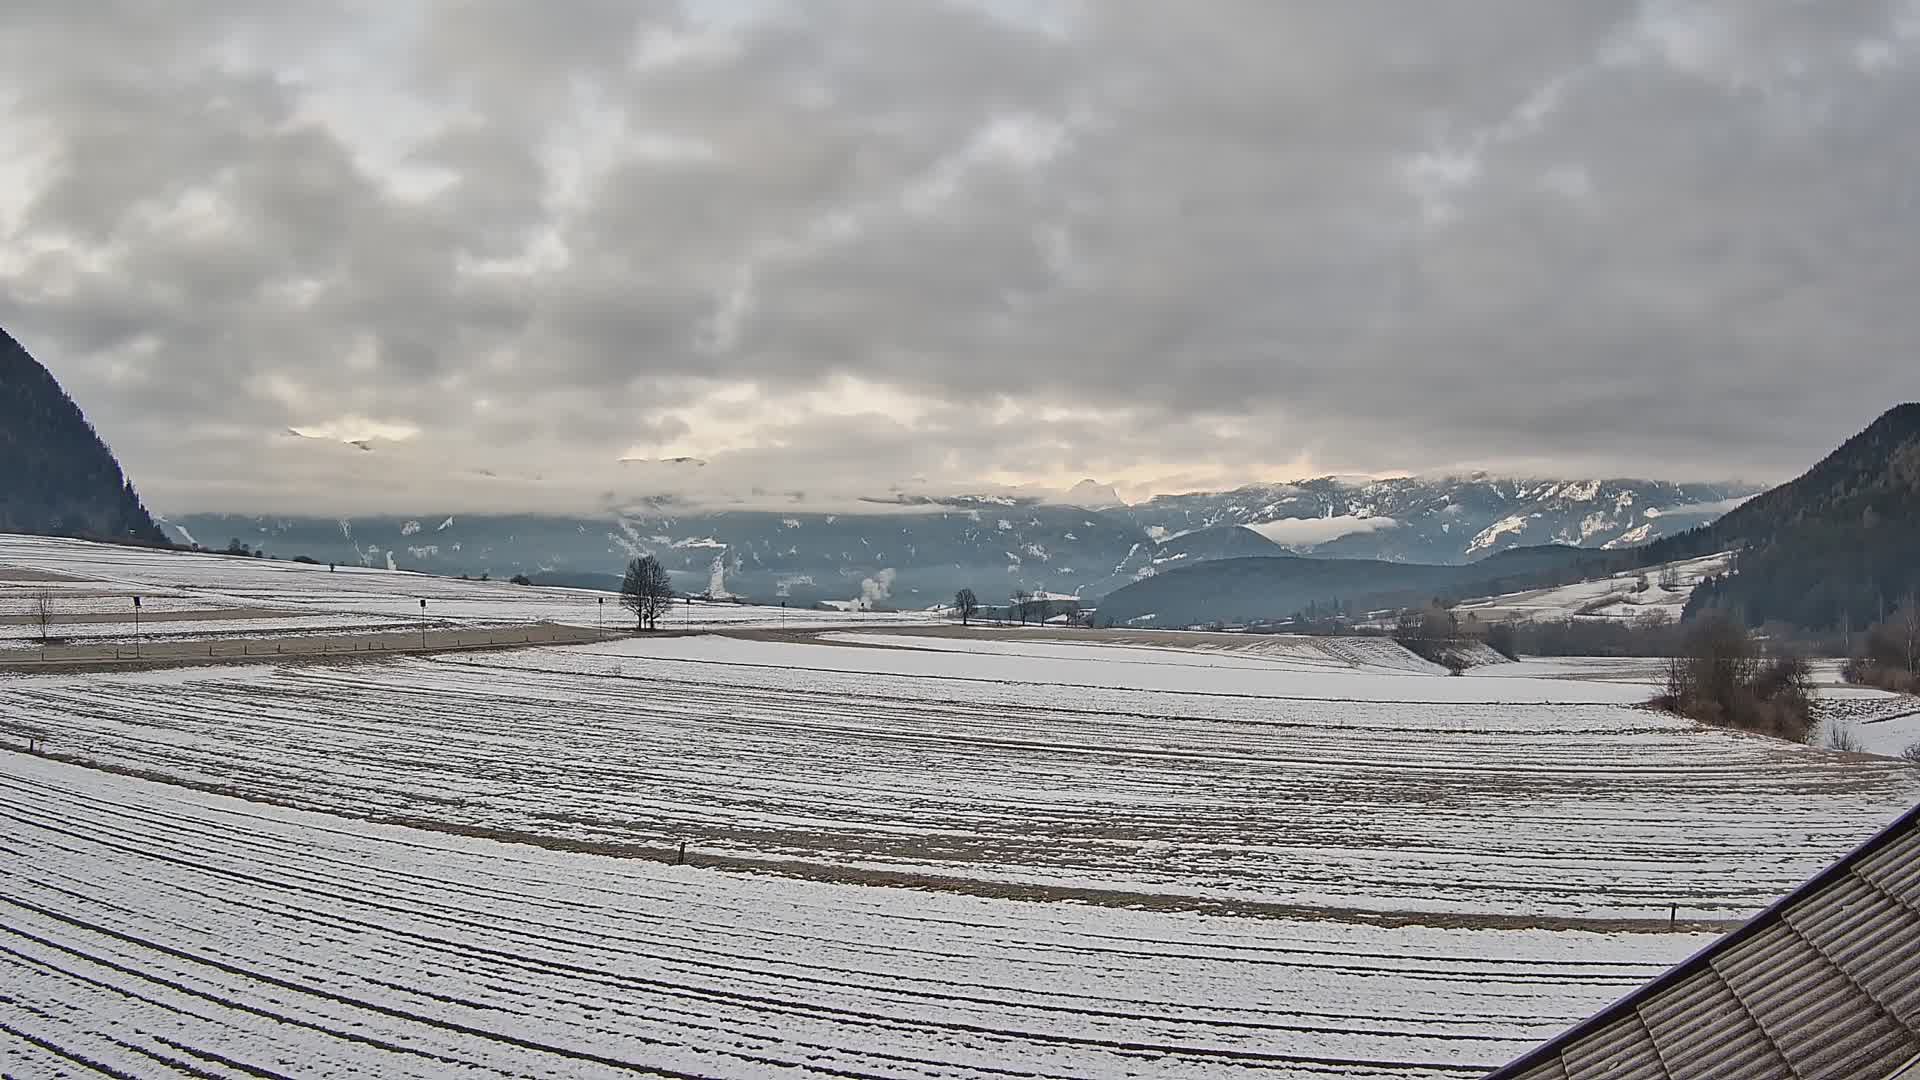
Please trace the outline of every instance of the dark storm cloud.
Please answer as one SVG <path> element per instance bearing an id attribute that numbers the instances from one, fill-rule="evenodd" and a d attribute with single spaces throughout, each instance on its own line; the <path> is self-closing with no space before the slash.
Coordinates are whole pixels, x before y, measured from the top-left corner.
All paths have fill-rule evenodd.
<path id="1" fill-rule="evenodd" d="M 11 5 L 0 17 L 0 309 L 0 319 L 68 383 L 161 507 L 576 503 L 657 479 L 617 459 L 690 453 L 712 460 L 702 484 L 840 493 L 1103 476 L 1133 488 L 1285 477 L 1285 470 L 1374 471 L 1481 466 L 1546 472 L 1775 477 L 1792 471 L 1914 389 L 1916 104 L 1920 104 L 1920 9 L 1905 3 L 1277 3 L 1272 0 L 767 4 L 755 1 L 501 3 Z M 332 448 L 356 436 L 387 440 L 375 454 Z"/>

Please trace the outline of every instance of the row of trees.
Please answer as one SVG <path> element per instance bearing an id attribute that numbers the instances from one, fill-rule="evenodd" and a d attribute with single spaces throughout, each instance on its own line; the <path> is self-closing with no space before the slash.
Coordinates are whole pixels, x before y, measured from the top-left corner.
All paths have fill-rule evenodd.
<path id="1" fill-rule="evenodd" d="M 1043 624 L 1048 618 L 1058 614 L 1063 603 L 1077 607 L 1077 601 L 1063 601 L 1053 597 L 1035 594 L 1024 589 L 1017 589 L 1010 595 L 1007 614 L 1009 618 L 1018 620 L 1022 626 L 1031 620 Z M 982 606 L 976 593 L 970 588 L 962 588 L 954 595 L 951 610 L 966 626 L 980 613 Z"/>

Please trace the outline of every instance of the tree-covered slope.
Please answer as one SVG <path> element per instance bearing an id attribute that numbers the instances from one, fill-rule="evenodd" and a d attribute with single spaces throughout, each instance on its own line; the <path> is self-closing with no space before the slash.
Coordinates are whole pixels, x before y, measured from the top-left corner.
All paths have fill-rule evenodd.
<path id="1" fill-rule="evenodd" d="M 1673 551 L 1685 556 L 1710 550 L 1743 549 L 1735 573 L 1696 589 L 1688 613 L 1711 607 L 1739 612 L 1752 625 L 1775 620 L 1815 629 L 1868 625 L 1920 588 L 1920 403 L 1906 403 L 1891 409 L 1800 477 L 1762 494 L 1707 527 L 1650 546 L 1648 554 L 1657 562 Z"/>
<path id="2" fill-rule="evenodd" d="M 0 330 L 0 531 L 64 535 L 163 543 L 163 537 L 122 472 L 118 462 L 53 376 L 8 334 Z"/>

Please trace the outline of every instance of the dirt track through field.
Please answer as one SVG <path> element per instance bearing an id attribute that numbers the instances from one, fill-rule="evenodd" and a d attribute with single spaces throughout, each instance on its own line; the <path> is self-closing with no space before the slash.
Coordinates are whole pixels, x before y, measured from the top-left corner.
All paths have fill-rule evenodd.
<path id="1" fill-rule="evenodd" d="M 158 667 L 300 658 L 355 658 L 414 655 L 534 645 L 580 644 L 613 637 L 590 628 L 546 624 L 529 626 L 468 628 L 460 627 L 366 633 L 298 634 L 238 638 L 214 637 L 185 640 L 160 639 L 136 644 L 72 644 L 0 651 L 0 672 L 97 671 L 134 667 Z"/>

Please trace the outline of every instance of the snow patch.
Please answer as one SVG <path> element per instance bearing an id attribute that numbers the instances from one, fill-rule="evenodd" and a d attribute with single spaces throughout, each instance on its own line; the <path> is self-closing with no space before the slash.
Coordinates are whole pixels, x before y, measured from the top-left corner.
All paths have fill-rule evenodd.
<path id="1" fill-rule="evenodd" d="M 1489 550 L 1498 542 L 1502 536 L 1522 532 L 1538 514 L 1515 514 L 1499 520 L 1476 535 L 1466 548 L 1467 553 Z"/>
<path id="2" fill-rule="evenodd" d="M 1399 527 L 1400 522 L 1391 517 L 1375 516 L 1342 515 L 1317 518 L 1287 518 L 1243 526 L 1282 546 L 1312 546 L 1328 542 L 1349 535 L 1378 532 Z"/>

